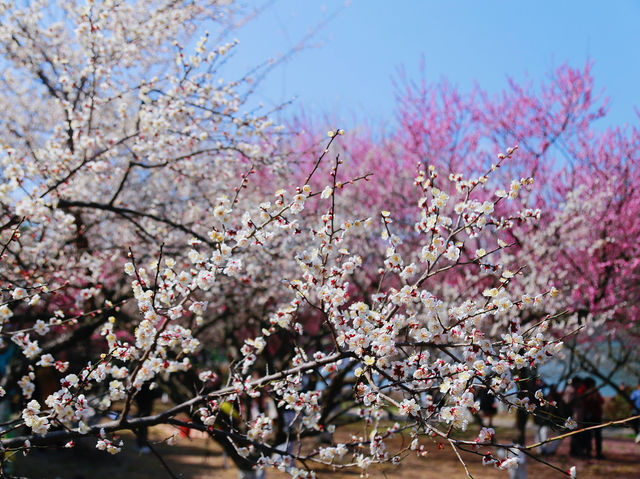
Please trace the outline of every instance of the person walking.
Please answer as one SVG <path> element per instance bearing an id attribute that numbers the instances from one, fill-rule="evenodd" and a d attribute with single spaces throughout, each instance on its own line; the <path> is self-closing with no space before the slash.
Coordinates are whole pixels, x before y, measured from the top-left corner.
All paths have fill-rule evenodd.
<path id="1" fill-rule="evenodd" d="M 584 405 L 584 427 L 596 426 L 602 423 L 604 400 L 596 387 L 596 384 L 592 377 L 587 377 L 584 381 L 585 390 Z M 595 442 L 596 459 L 604 459 L 602 452 L 602 429 L 598 428 L 589 431 L 585 431 L 585 452 L 587 457 L 591 457 L 591 453 L 594 440 Z"/>
<path id="2" fill-rule="evenodd" d="M 578 428 L 583 428 L 584 408 L 584 395 L 585 389 L 582 377 L 577 376 L 571 379 L 563 394 L 563 398 L 569 409 L 570 415 L 575 421 Z M 585 453 L 585 448 L 584 433 L 576 433 L 571 436 L 570 443 L 570 455 L 573 457 L 584 457 Z"/>

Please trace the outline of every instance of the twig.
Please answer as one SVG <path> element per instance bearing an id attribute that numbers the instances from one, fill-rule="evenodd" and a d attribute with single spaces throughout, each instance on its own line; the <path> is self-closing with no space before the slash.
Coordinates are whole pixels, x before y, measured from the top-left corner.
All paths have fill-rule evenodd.
<path id="1" fill-rule="evenodd" d="M 26 217 L 22 217 L 17 224 L 12 233 L 8 241 L 4 244 L 2 249 L 0 252 L 0 258 L 1 260 L 10 243 L 15 239 L 17 230 L 18 230 L 22 223 L 25 221 Z M 4 225 L 3 228 L 4 229 L 7 225 Z"/>
<path id="2" fill-rule="evenodd" d="M 145 438 L 145 442 L 147 446 L 156 457 L 171 477 L 173 479 L 179 479 L 177 475 L 173 472 L 169 466 L 163 458 L 151 444 L 149 440 Z"/>
<path id="3" fill-rule="evenodd" d="M 463 467 L 464 468 L 468 478 L 473 479 L 473 477 L 470 473 L 464 461 L 459 453 L 456 446 L 453 441 L 454 440 L 448 439 L 448 441 Z"/>
<path id="4" fill-rule="evenodd" d="M 522 447 L 523 450 L 528 449 L 532 449 L 550 442 L 568 437 L 587 431 L 599 429 L 615 425 L 623 424 L 635 420 L 640 419 L 640 414 L 631 417 L 620 420 L 612 421 L 585 428 L 579 429 L 560 435 L 550 438 L 544 441 L 539 442 L 531 445 Z"/>

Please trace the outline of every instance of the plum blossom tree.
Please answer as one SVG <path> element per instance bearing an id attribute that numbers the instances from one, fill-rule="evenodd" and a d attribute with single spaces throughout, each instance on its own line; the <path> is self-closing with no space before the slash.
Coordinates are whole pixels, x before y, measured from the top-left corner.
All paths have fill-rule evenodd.
<path id="1" fill-rule="evenodd" d="M 508 141 L 518 137 L 530 156 L 525 164 L 546 187 L 538 190 L 538 197 L 531 200 L 546 212 L 540 222 L 517 233 L 516 238 L 527 236 L 527 246 L 511 250 L 518 264 L 527 264 L 528 278 L 520 284 L 532 287 L 552 281 L 563 292 L 546 312 L 566 310 L 567 314 L 555 326 L 557 336 L 580 330 L 581 334 L 572 335 L 564 341 L 569 350 L 568 360 L 563 361 L 565 379 L 575 372 L 586 372 L 624 394 L 620 384 L 631 376 L 638 378 L 637 363 L 637 266 L 634 252 L 638 246 L 635 240 L 638 228 L 637 198 L 632 187 L 638 176 L 637 127 L 599 129 L 594 122 L 606 115 L 606 100 L 593 93 L 593 80 L 588 64 L 582 71 L 563 67 L 539 93 L 512 85 L 512 92 L 504 95 L 502 101 L 492 108 L 487 104 L 483 110 L 486 114 L 485 125 L 491 117 L 506 119 L 492 126 L 494 141 Z"/>
<path id="2" fill-rule="evenodd" d="M 252 84 L 249 77 L 225 83 L 218 70 L 235 41 L 212 41 L 204 29 L 224 25 L 234 8 L 221 1 L 100 1 L 52 3 L 40 0 L 24 4 L 0 3 L 0 47 L 5 65 L 2 134 L 0 313 L 2 346 L 9 357 L 0 392 L 17 392 L 17 413 L 1 425 L 2 469 L 12 454 L 60 444 L 73 448 L 79 437 L 93 437 L 97 448 L 116 455 L 123 445 L 115 433 L 161 424 L 199 429 L 218 441 L 242 470 L 278 468 L 296 477 L 313 477 L 316 466 L 368 468 L 377 462 L 398 462 L 410 451 L 424 456 L 433 442 L 476 453 L 483 463 L 507 469 L 517 464 L 481 447 L 513 448 L 513 444 L 495 442 L 492 429 L 483 429 L 476 440 L 457 439 L 452 433 L 467 426 L 478 388 L 490 389 L 506 405 L 533 410 L 545 399 L 514 396 L 523 368 L 540 366 L 559 353 L 563 342 L 547 333 L 552 318 L 526 323 L 520 311 L 545 303 L 557 290 L 545 286 L 522 293 L 516 286 L 522 271 L 502 262 L 504 251 L 513 246 L 514 228 L 536 221 L 541 212 L 529 200 L 532 179 L 529 174 L 503 175 L 523 148 L 483 152 L 478 131 L 450 142 L 428 130 L 427 149 L 405 157 L 406 142 L 391 143 L 378 151 L 394 173 L 393 159 L 405 161 L 398 176 L 361 163 L 340 129 L 330 130 L 328 143 L 309 165 L 279 146 L 281 131 L 264 112 L 246 111 Z M 440 93 L 457 106 L 442 117 L 431 111 L 443 132 L 477 129 L 481 117 L 447 87 Z M 155 387 L 167 391 L 172 402 L 149 414 L 135 412 L 136 396 Z M 334 429 L 355 412 L 361 420 L 363 434 L 345 441 Z M 402 185 L 401 197 L 379 195 L 382 172 Z M 326 432 L 330 445 L 317 445 L 304 438 Z M 396 451 L 390 441 L 397 434 L 410 439 Z M 391 426 L 383 420 L 390 411 L 403 418 Z M 403 126 L 399 135 L 417 133 L 418 124 Z"/>
<path id="3" fill-rule="evenodd" d="M 407 245 L 414 239 L 412 221 L 401 221 L 413 215 L 410 199 L 414 163 L 433 164 L 447 171 L 479 171 L 489 165 L 496 152 L 494 145 L 519 143 L 518 160 L 502 166 L 497 173 L 502 178 L 534 175 L 540 186 L 519 196 L 519 206 L 542 210 L 540 222 L 517 224 L 505 240 L 516 244 L 504 252 L 501 262 L 521 271 L 522 277 L 516 286 L 524 296 L 553 284 L 563 293 L 552 300 L 522 312 L 524 322 L 534 322 L 548 314 L 566 311 L 553 322 L 553 333 L 565 339 L 571 351 L 559 363 L 565 370 L 554 378 L 561 381 L 579 372 L 593 374 L 606 384 L 620 390 L 620 378 L 638 377 L 635 358 L 637 335 L 637 254 L 637 199 L 632 186 L 637 179 L 637 128 L 628 127 L 603 130 L 596 123 L 606 115 L 606 98 L 594 92 L 590 63 L 579 69 L 561 65 L 541 86 L 513 82 L 499 95 L 490 95 L 477 87 L 465 95 L 448 83 L 413 82 L 401 74 L 397 86 L 397 127 L 384 131 L 363 131 L 343 147 L 358 170 L 375 172 L 366 187 L 366 202 L 378 208 L 390 207 L 396 215 L 395 229 Z M 441 284 L 454 297 L 465 287 L 485 287 L 482 278 L 464 274 Z M 376 287 L 376 276 L 372 273 L 360 282 L 366 288 Z M 473 248 L 460 254 L 474 256 Z M 310 128 L 305 120 L 296 126 Z M 350 200 L 357 208 L 363 201 Z"/>
<path id="4" fill-rule="evenodd" d="M 625 129 L 617 128 L 595 135 L 571 153 L 573 159 L 553 187 L 556 195 L 563 199 L 553 215 L 530 234 L 541 247 L 525 248 L 519 253 L 520 258 L 528 257 L 533 273 L 530 278 L 532 282 L 541 277 L 540 270 L 555 275 L 556 286 L 564 291 L 562 302 L 554 306 L 567 310 L 568 314 L 556 327 L 558 333 L 579 329 L 585 331 L 565 341 L 571 354 L 564 365 L 568 375 L 579 370 L 595 375 L 602 382 L 624 394 L 621 384 L 632 382 L 640 376 L 637 366 L 637 296 L 637 259 L 638 197 L 632 186 L 638 177 L 638 158 L 635 152 L 638 140 L 637 128 Z"/>

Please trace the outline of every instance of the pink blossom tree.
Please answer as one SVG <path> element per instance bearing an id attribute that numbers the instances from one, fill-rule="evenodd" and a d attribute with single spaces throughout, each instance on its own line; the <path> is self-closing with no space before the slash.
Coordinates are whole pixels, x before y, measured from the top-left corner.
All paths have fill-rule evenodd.
<path id="1" fill-rule="evenodd" d="M 494 145 L 518 143 L 518 159 L 501 167 L 497 173 L 502 178 L 534 176 L 539 186 L 520 196 L 520 206 L 542 211 L 540 222 L 517 224 L 503 240 L 515 246 L 505 251 L 501 261 L 522 275 L 519 293 L 524 294 L 554 285 L 563 293 L 551 301 L 522 313 L 526 322 L 534 322 L 548 315 L 565 311 L 553 324 L 554 335 L 565 338 L 570 350 L 561 362 L 566 371 L 554 380 L 564 380 L 578 372 L 593 374 L 604 383 L 621 391 L 619 378 L 639 375 L 636 369 L 637 267 L 637 198 L 632 186 L 638 175 L 636 149 L 638 138 L 637 128 L 598 129 L 597 121 L 606 115 L 606 98 L 594 92 L 591 64 L 581 69 L 561 66 L 542 85 L 510 83 L 500 95 L 490 95 L 477 88 L 464 95 L 447 83 L 412 82 L 401 75 L 398 84 L 397 126 L 386 131 L 362 132 L 344 148 L 358 172 L 373 172 L 363 199 L 379 208 L 391 204 L 399 218 L 412 216 L 410 199 L 411 178 L 416 165 L 433 164 L 450 172 L 479 171 L 490 166 L 496 152 Z M 446 289 L 453 283 L 453 298 L 463 288 L 483 288 L 488 285 L 481 274 L 467 275 L 452 275 L 439 286 Z M 411 222 L 398 219 L 395 224 L 397 234 L 408 244 L 415 238 Z M 376 274 L 370 274 L 364 288 L 376 288 Z M 485 247 L 479 243 L 460 254 L 473 257 L 474 249 Z M 364 204 L 352 199 L 351 204 Z"/>

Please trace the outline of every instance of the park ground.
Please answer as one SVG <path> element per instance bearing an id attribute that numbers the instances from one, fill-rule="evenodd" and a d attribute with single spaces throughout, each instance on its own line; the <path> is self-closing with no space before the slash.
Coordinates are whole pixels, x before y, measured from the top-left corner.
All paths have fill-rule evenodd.
<path id="1" fill-rule="evenodd" d="M 32 479 L 117 479 L 123 478 L 156 479 L 172 477 L 153 454 L 138 454 L 133 436 L 123 435 L 125 446 L 120 454 L 113 456 L 94 448 L 95 440 L 80 443 L 73 449 L 63 449 L 35 452 L 26 457 L 18 456 L 12 464 L 14 476 Z M 554 456 L 544 459 L 565 472 L 575 464 L 579 479 L 613 478 L 620 479 L 637 479 L 640 475 L 640 444 L 634 443 L 631 429 L 605 429 L 604 438 L 604 460 L 586 459 L 576 459 L 569 456 L 569 440 L 565 439 Z M 213 442 L 194 432 L 190 438 L 183 438 L 175 445 L 157 444 L 155 448 L 176 476 L 185 479 L 236 479 L 238 474 L 232 462 L 225 459 L 221 449 Z M 421 458 L 409 454 L 399 466 L 386 465 L 369 469 L 369 477 L 413 479 L 445 478 L 450 479 L 467 477 L 457 457 L 448 445 L 431 442 L 425 442 L 429 454 Z M 491 467 L 484 467 L 480 464 L 478 455 L 462 454 L 473 479 L 494 478 L 508 478 L 508 473 Z M 529 478 L 553 479 L 567 476 L 530 458 L 526 466 Z M 513 435 L 511 416 L 503 415 L 496 422 L 497 437 L 506 439 Z M 360 477 L 359 471 L 335 471 L 326 469 L 319 471 L 318 478 L 351 479 Z M 163 426 L 151 429 L 150 440 L 160 440 L 170 435 L 172 431 Z M 352 426 L 347 430 L 337 431 L 337 440 L 344 440 L 357 430 Z M 283 479 L 291 476 L 277 471 L 269 471 L 266 479 Z M 478 431 L 474 423 L 464 436 L 471 438 Z M 529 425 L 528 443 L 533 442 L 533 426 Z M 392 446 L 401 446 L 403 438 L 397 435 Z"/>

